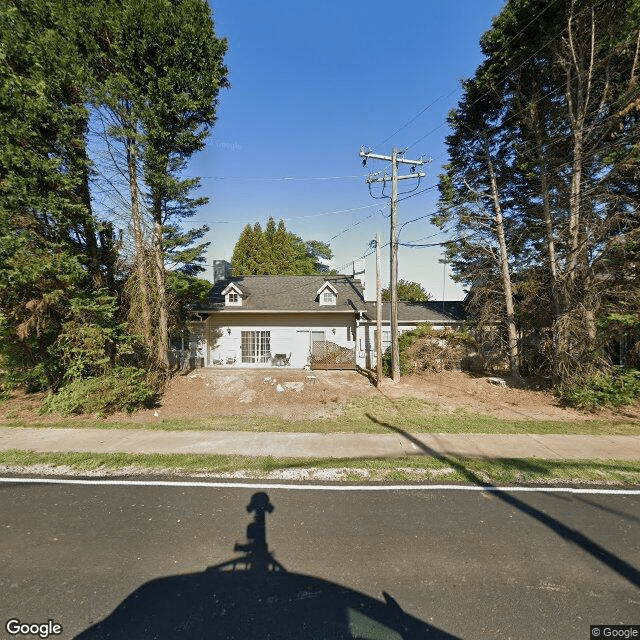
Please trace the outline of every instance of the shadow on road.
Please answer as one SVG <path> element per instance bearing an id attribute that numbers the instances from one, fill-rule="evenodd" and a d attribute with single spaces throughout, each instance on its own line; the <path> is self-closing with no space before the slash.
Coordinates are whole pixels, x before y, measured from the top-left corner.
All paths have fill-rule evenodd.
<path id="1" fill-rule="evenodd" d="M 426 454 L 446 463 L 474 484 L 484 487 L 499 499 L 540 522 L 562 538 L 576 545 L 600 561 L 627 580 L 636 587 L 640 587 L 640 571 L 579 532 L 565 525 L 551 516 L 491 484 L 486 482 L 457 459 L 443 455 L 427 446 L 422 441 L 401 429 L 390 424 L 379 420 L 370 414 L 366 414 L 368 418 L 375 423 L 397 433 L 412 443 Z"/>
<path id="2" fill-rule="evenodd" d="M 240 640 L 276 639 L 307 640 L 381 640 L 456 639 L 450 635 L 407 614 L 391 596 L 383 592 L 384 602 L 347 588 L 315 577 L 290 572 L 277 562 L 268 548 L 266 538 L 266 515 L 274 510 L 266 493 L 253 494 L 247 510 L 255 516 L 247 528 L 247 543 L 235 545 L 235 550 L 245 554 L 199 573 L 164 577 L 144 584 L 131 594 L 105 619 L 76 636 L 76 640 L 137 639 Z"/>

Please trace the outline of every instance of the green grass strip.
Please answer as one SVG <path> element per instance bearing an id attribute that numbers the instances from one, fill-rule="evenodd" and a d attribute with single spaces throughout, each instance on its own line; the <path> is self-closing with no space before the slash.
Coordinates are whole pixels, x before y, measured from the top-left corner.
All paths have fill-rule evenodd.
<path id="1" fill-rule="evenodd" d="M 393 400 L 382 397 L 352 398 L 336 418 L 289 420 L 271 416 L 249 416 L 213 417 L 193 419 L 184 418 L 166 419 L 160 417 L 154 422 L 116 421 L 99 418 L 75 418 L 61 419 L 55 422 L 43 421 L 28 422 L 20 420 L 8 420 L 0 425 L 10 427 L 154 429 L 168 431 L 192 430 L 321 433 L 389 433 L 389 426 L 413 433 L 464 433 L 519 434 L 616 435 L 640 435 L 640 421 L 629 419 L 612 420 L 588 419 L 573 421 L 534 420 L 530 419 L 515 420 L 501 419 L 462 410 L 447 412 L 432 403 L 417 398 L 405 398 Z"/>
<path id="2" fill-rule="evenodd" d="M 342 478 L 348 480 L 368 480 L 390 482 L 447 482 L 475 484 L 584 483 L 627 485 L 640 485 L 640 461 L 595 460 L 591 461 L 567 461 L 531 459 L 476 460 L 447 457 L 414 456 L 405 458 L 368 459 L 362 458 L 343 459 L 321 458 L 317 459 L 233 456 L 229 455 L 143 454 L 38 453 L 19 450 L 0 451 L 0 465 L 18 470 L 38 472 L 38 467 L 45 465 L 48 471 L 71 472 L 80 474 L 98 472 L 132 474 L 137 472 L 170 474 L 247 472 L 248 477 L 262 477 L 270 472 L 286 470 L 345 469 Z"/>

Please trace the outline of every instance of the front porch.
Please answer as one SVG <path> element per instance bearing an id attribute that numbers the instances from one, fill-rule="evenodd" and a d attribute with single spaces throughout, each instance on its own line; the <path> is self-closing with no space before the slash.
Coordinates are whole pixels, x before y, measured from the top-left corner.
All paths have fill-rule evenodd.
<path id="1" fill-rule="evenodd" d="M 262 314 L 258 317 L 249 317 L 245 314 L 212 314 L 198 322 L 191 322 L 188 360 L 190 365 L 197 368 L 296 369 L 302 370 L 317 369 L 354 369 L 356 365 L 356 328 L 353 316 L 345 314 L 292 314 L 281 316 Z"/>

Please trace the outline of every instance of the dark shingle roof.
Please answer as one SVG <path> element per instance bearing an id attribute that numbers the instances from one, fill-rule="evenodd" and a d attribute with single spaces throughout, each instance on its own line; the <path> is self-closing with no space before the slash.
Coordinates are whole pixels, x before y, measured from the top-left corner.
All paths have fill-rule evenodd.
<path id="1" fill-rule="evenodd" d="M 191 305 L 190 309 L 197 311 L 227 310 L 236 312 L 244 310 L 253 311 L 327 311 L 331 312 L 342 311 L 365 311 L 362 285 L 359 280 L 343 275 L 331 276 L 316 275 L 312 276 L 253 276 L 233 277 L 216 283 L 210 293 L 208 303 Z M 225 308 L 222 292 L 231 282 L 235 283 L 243 293 L 241 307 L 229 306 Z M 325 282 L 329 282 L 338 290 L 336 306 L 319 304 L 317 292 Z"/>
<path id="2" fill-rule="evenodd" d="M 443 302 L 434 301 L 422 302 L 408 302 L 404 301 L 398 303 L 398 318 L 400 322 L 406 322 L 416 324 L 425 322 L 438 323 L 444 323 L 459 322 L 464 319 L 463 303 L 454 301 L 444 302 L 445 313 L 442 312 Z M 366 302 L 367 316 L 373 320 L 376 316 L 376 302 Z M 382 317 L 384 321 L 390 321 L 390 302 L 382 302 Z"/>

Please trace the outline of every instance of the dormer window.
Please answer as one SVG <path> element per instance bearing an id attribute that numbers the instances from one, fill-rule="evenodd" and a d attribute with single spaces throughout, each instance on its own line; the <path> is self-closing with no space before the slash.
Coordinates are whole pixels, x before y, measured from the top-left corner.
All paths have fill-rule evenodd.
<path id="1" fill-rule="evenodd" d="M 320 304 L 327 305 L 335 305 L 336 297 L 334 293 L 333 295 L 333 292 L 329 290 L 325 290 L 322 295 L 322 303 Z"/>
<path id="2" fill-rule="evenodd" d="M 337 299 L 337 290 L 330 282 L 325 282 L 322 287 L 317 291 L 319 302 L 321 306 L 335 306 Z"/>
<path id="3" fill-rule="evenodd" d="M 225 306 L 242 306 L 242 298 L 243 294 L 239 287 L 233 283 L 231 283 L 221 292 L 225 297 Z"/>

